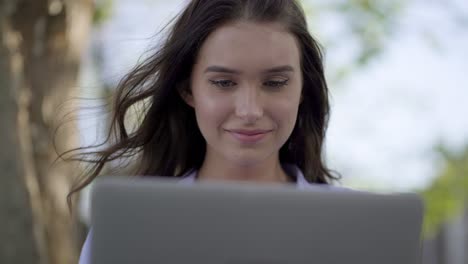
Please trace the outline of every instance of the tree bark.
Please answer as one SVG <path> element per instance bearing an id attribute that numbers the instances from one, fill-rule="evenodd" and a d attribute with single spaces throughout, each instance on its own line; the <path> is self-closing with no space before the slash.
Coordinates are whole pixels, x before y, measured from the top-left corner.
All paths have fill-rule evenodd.
<path id="1" fill-rule="evenodd" d="M 75 121 L 66 122 L 56 134 L 55 129 L 64 113 L 69 112 L 70 99 L 77 91 L 77 80 L 82 52 L 85 46 L 91 23 L 92 7 L 92 0 L 3 0 L 0 4 L 0 116 L 2 124 L 0 131 L 0 169 L 2 173 L 0 180 L 0 263 L 77 263 L 80 246 L 75 218 L 69 213 L 66 202 L 66 196 L 73 178 L 71 165 L 60 163 L 53 164 L 57 157 L 56 153 L 76 146 L 76 130 Z"/>
<path id="2" fill-rule="evenodd" d="M 29 155 L 21 146 L 24 141 L 24 134 L 19 134 L 20 128 L 26 118 L 28 120 L 27 114 L 24 110 L 25 92 L 22 81 L 23 77 L 23 59 L 19 51 L 20 35 L 14 32 L 11 27 L 11 22 L 8 17 L 6 3 L 1 5 L 0 24 L 0 119 L 2 123 L 2 129 L 0 129 L 0 167 L 2 171 L 0 189 L 0 237 L 0 263 L 38 263 L 37 260 L 41 254 L 39 247 L 41 243 L 40 234 L 35 233 L 34 225 L 32 200 L 27 185 L 28 179 L 35 178 L 33 174 L 31 151 Z"/>

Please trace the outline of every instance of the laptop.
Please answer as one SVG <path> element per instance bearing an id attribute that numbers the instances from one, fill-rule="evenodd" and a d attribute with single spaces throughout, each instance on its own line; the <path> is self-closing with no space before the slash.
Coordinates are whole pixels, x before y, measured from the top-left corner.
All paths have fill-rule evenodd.
<path id="1" fill-rule="evenodd" d="M 421 263 L 421 229 L 423 217 L 423 204 L 418 195 L 409 193 L 381 194 L 357 191 L 336 191 L 320 187 L 309 190 L 298 190 L 294 185 L 270 184 L 257 184 L 237 182 L 200 182 L 188 185 L 182 184 L 175 179 L 159 178 L 130 178 L 108 177 L 97 180 L 91 195 L 91 223 L 93 230 L 91 237 L 91 263 L 188 264 L 308 264 L 312 263 L 329 264 L 347 263 L 366 264 L 410 264 Z"/>

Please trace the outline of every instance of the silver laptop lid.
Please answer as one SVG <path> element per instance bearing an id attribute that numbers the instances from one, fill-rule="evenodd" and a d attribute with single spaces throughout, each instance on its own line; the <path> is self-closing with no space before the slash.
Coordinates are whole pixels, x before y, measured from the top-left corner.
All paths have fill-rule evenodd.
<path id="1" fill-rule="evenodd" d="M 348 263 L 371 264 L 409 264 L 420 263 L 420 242 L 423 208 L 420 198 L 414 194 L 377 194 L 354 191 L 333 191 L 319 187 L 314 190 L 297 190 L 294 186 L 214 182 L 189 185 L 178 184 L 175 180 L 142 178 L 104 178 L 98 180 L 92 191 L 92 213 L 91 256 L 92 263 L 153 263 L 176 264 L 196 263 L 211 264 L 257 264 Z"/>

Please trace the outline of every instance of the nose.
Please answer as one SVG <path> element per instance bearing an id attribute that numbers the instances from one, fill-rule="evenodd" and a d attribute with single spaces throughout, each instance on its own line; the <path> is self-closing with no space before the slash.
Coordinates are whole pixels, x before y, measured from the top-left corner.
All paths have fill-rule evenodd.
<path id="1" fill-rule="evenodd" d="M 259 92 L 253 85 L 248 87 L 244 87 L 238 90 L 238 94 L 236 102 L 236 116 L 237 116 L 244 120 L 248 123 L 254 123 L 263 116 L 263 108 Z"/>

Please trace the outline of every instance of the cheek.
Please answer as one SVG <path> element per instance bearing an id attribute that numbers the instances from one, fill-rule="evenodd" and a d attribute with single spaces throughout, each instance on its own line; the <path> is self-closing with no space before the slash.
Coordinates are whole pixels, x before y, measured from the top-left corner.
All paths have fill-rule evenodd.
<path id="1" fill-rule="evenodd" d="M 289 137 L 289 135 L 292 131 L 296 122 L 298 111 L 298 106 L 299 102 L 295 102 L 295 100 L 289 100 L 285 98 L 284 100 L 278 100 L 271 108 L 271 114 L 275 121 L 279 127 L 280 132 L 283 136 Z M 284 135 L 283 134 L 288 134 Z"/>
<path id="2" fill-rule="evenodd" d="M 194 96 L 194 106 L 199 127 L 203 135 L 206 137 L 215 132 L 219 128 L 221 127 L 225 119 L 229 114 L 229 104 L 221 98 L 216 98 L 215 96 L 211 96 L 199 94 Z"/>

